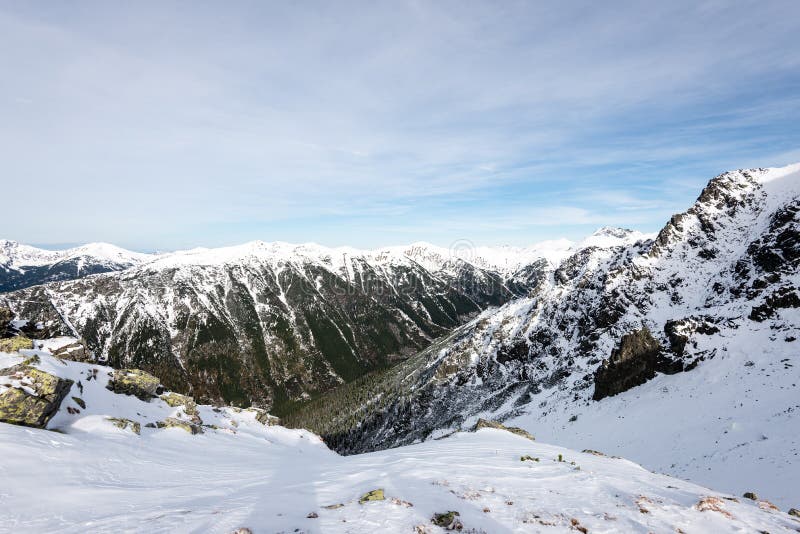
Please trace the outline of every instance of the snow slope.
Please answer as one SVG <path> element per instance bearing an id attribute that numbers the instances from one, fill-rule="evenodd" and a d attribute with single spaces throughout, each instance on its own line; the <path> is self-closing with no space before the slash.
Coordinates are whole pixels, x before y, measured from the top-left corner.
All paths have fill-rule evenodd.
<path id="1" fill-rule="evenodd" d="M 65 408 L 78 406 L 67 400 L 49 426 L 60 433 L 0 424 L 0 470 L 3 474 L 3 489 L 0 493 L 0 532 L 232 532 L 240 527 L 260 532 L 330 532 L 339 533 L 396 532 L 443 532 L 430 521 L 435 513 L 457 511 L 465 531 L 476 532 L 596 532 L 792 532 L 800 528 L 800 521 L 763 503 L 739 499 L 666 476 L 653 474 L 626 460 L 598 456 L 531 441 L 502 430 L 488 429 L 388 451 L 345 457 L 337 456 L 310 432 L 258 424 L 250 412 L 198 406 L 202 420 L 220 427 L 195 436 L 178 429 L 142 429 L 141 436 L 111 425 L 104 417 L 124 417 L 143 421 L 175 414 L 177 410 L 156 399 L 148 403 L 104 389 L 108 367 L 61 361 L 39 351 L 41 370 L 83 382 L 83 393 L 74 384 L 71 395 L 82 395 L 87 409 L 72 415 Z M 386 500 L 358 504 L 363 493 L 383 488 Z M 20 362 L 21 356 L 0 354 L 0 368 Z M 96 369 L 99 380 L 85 380 Z"/>

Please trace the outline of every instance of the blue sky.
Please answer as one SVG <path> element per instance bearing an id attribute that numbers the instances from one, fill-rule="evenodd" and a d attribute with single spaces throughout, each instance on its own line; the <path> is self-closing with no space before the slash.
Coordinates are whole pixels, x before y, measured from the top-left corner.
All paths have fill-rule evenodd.
<path id="1" fill-rule="evenodd" d="M 578 238 L 605 224 L 655 231 L 674 213 L 687 208 L 710 177 L 732 168 L 779 165 L 800 161 L 800 1 L 583 2 L 179 2 L 3 2 L 0 6 L 0 155 L 4 212 L 0 236 L 31 243 L 107 241 L 142 250 L 233 244 L 256 239 L 370 247 L 424 240 L 445 246 L 461 238 L 482 244 L 527 244 L 552 237 Z"/>

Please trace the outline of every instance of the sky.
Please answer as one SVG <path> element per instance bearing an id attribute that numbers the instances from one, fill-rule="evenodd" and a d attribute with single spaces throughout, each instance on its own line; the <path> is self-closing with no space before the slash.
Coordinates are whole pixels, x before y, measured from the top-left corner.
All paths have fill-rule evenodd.
<path id="1" fill-rule="evenodd" d="M 578 239 L 607 224 L 656 232 L 672 214 L 687 209 L 710 178 L 729 169 L 777 166 L 800 161 L 800 1 L 757 1 L 583 2 L 378 1 L 374 2 L 18 2 L 1 0 L 0 7 L 0 186 L 4 215 L 0 220 L 0 238 L 50 244 L 104 241 L 142 251 L 236 244 L 252 240 L 306 242 L 367 248 L 425 240 L 443 246 L 465 239 L 481 245 L 521 245 L 562 237 Z"/>

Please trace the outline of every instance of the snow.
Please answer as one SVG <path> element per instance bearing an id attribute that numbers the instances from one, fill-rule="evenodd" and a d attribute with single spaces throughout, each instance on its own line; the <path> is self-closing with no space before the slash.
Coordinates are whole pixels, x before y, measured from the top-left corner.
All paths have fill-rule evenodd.
<path id="1" fill-rule="evenodd" d="M 350 247 L 327 247 L 313 243 L 298 244 L 255 241 L 236 246 L 216 248 L 200 248 L 163 254 L 146 265 L 149 270 L 171 269 L 186 266 L 206 266 L 240 264 L 255 260 L 267 263 L 274 268 L 286 263 L 307 264 L 317 264 L 335 272 L 347 274 L 352 279 L 360 261 L 376 266 L 414 263 L 431 272 L 436 272 L 448 268 L 451 263 L 460 261 L 485 269 L 509 274 L 540 259 L 544 259 L 556 266 L 574 247 L 575 243 L 565 239 L 541 242 L 527 247 L 500 246 L 496 247 L 475 246 L 468 242 L 458 243 L 449 248 L 442 247 L 423 242 L 417 242 L 409 245 L 386 247 L 370 250 L 363 250 Z"/>
<path id="2" fill-rule="evenodd" d="M 74 248 L 63 250 L 45 250 L 8 240 L 0 240 L 0 264 L 12 269 L 24 271 L 28 267 L 41 266 L 71 260 L 77 260 L 80 266 L 88 260 L 105 264 L 133 266 L 152 259 L 153 255 L 134 252 L 106 243 L 91 243 Z"/>
<path id="3" fill-rule="evenodd" d="M 244 526 L 257 532 L 414 532 L 443 532 L 429 521 L 434 513 L 457 511 L 465 529 L 480 532 L 571 532 L 579 525 L 591 532 L 733 532 L 763 530 L 786 533 L 800 527 L 800 521 L 778 511 L 761 509 L 758 504 L 650 472 L 629 461 L 593 455 L 531 441 L 501 430 L 483 429 L 475 433 L 458 433 L 440 440 L 374 453 L 345 457 L 334 454 L 311 432 L 257 424 L 252 413 L 225 408 L 215 411 L 209 406 L 198 407 L 203 421 L 220 426 L 195 437 L 179 429 L 142 429 L 141 436 L 111 425 L 106 416 L 125 417 L 145 422 L 177 413 L 181 408 L 171 408 L 158 399 L 148 403 L 104 389 L 109 367 L 61 361 L 39 352 L 42 370 L 82 381 L 86 409 L 77 414 L 66 413 L 65 406 L 78 407 L 68 398 L 49 426 L 61 433 L 0 424 L 0 469 L 5 477 L 0 502 L 0 531 L 73 532 L 231 532 Z M 387 500 L 358 504 L 360 495 L 381 487 Z M 0 354 L 0 368 L 19 362 L 20 356 Z M 93 368 L 100 378 L 86 381 Z M 80 394 L 75 384 L 70 395 Z M 521 461 L 524 455 L 538 460 Z"/>
<path id="4" fill-rule="evenodd" d="M 467 421 L 452 423 L 443 415 L 437 435 L 473 424 L 478 417 L 507 419 L 508 424 L 523 427 L 541 439 L 576 449 L 591 448 L 635 460 L 648 468 L 739 495 L 752 490 L 785 508 L 800 505 L 800 415 L 798 343 L 800 336 L 800 309 L 783 307 L 763 323 L 749 319 L 751 310 L 777 287 L 800 288 L 800 275 L 791 263 L 764 291 L 737 293 L 736 289 L 758 287 L 752 280 L 764 273 L 752 269 L 748 279 L 737 278 L 733 270 L 739 261 L 747 262 L 749 243 L 769 236 L 773 214 L 800 198 L 800 164 L 782 168 L 729 172 L 718 179 L 734 198 L 729 205 L 721 205 L 718 198 L 696 203 L 670 231 L 667 244 L 656 248 L 648 240 L 654 236 L 604 227 L 575 248 L 595 247 L 572 264 L 568 281 L 549 281 L 534 297 L 519 299 L 485 312 L 460 329 L 462 333 L 426 365 L 461 366 L 458 386 L 447 384 L 477 406 L 509 384 L 529 382 L 539 384 L 557 369 L 569 372 L 555 387 L 544 387 L 518 405 L 519 397 L 510 396 L 489 412 L 467 412 Z M 646 325 L 668 347 L 664 332 L 666 321 L 709 317 L 719 332 L 712 334 L 693 333 L 685 354 L 686 362 L 702 356 L 696 368 L 672 376 L 661 376 L 613 397 L 592 401 L 592 375 L 623 334 Z M 554 324 L 560 325 L 551 344 L 533 355 L 524 380 L 516 379 L 514 363 L 498 366 L 497 375 L 509 373 L 496 390 L 480 389 L 487 379 L 475 369 L 495 355 L 498 348 L 549 330 Z M 612 327 L 595 329 L 596 345 L 589 353 L 581 347 L 575 332 L 587 309 L 596 314 L 598 301 L 620 304 L 624 311 Z M 703 249 L 714 249 L 715 256 L 701 257 Z M 700 217 L 714 229 L 707 234 Z M 618 291 L 619 299 L 607 298 Z"/>
<path id="5" fill-rule="evenodd" d="M 708 348 L 718 347 L 718 354 L 691 371 L 674 375 L 662 375 L 625 393 L 596 402 L 578 403 L 559 403 L 554 399 L 543 398 L 553 410 L 545 413 L 532 402 L 525 414 L 507 422 L 533 432 L 541 439 L 574 448 L 591 448 L 632 459 L 653 470 L 687 479 L 738 495 L 750 490 L 785 508 L 800 505 L 800 492 L 797 485 L 800 475 L 800 366 L 795 345 L 784 341 L 785 333 L 776 341 L 769 339 L 775 333 L 766 327 L 760 330 L 722 332 L 723 339 L 708 338 Z M 800 313 L 796 312 L 794 322 L 800 321 Z"/>

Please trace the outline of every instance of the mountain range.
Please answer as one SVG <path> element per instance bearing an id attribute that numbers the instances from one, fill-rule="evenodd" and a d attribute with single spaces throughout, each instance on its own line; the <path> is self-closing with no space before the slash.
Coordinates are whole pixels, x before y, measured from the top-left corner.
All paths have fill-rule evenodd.
<path id="1" fill-rule="evenodd" d="M 363 453 L 435 439 L 473 428 L 481 418 L 509 422 L 551 442 L 630 457 L 648 467 L 735 492 L 754 487 L 783 503 L 791 500 L 798 475 L 798 339 L 800 332 L 800 164 L 782 168 L 738 170 L 714 177 L 687 211 L 673 216 L 656 235 L 605 227 L 580 243 L 552 242 L 528 248 L 441 248 L 422 243 L 373 251 L 257 242 L 220 249 L 201 249 L 144 257 L 104 273 L 44 283 L 3 293 L 0 299 L 15 316 L 36 325 L 46 336 L 65 335 L 79 338 L 91 360 L 117 367 L 137 367 L 158 375 L 166 386 L 204 402 L 260 406 L 285 417 L 287 425 L 313 430 L 341 454 Z M 21 260 L 11 260 L 17 272 L 28 272 Z"/>
<path id="2" fill-rule="evenodd" d="M 19 316 L 43 325 L 49 334 L 78 336 L 97 360 L 119 367 L 138 367 L 157 374 L 169 386 L 204 400 L 242 405 L 257 404 L 282 414 L 288 405 L 407 358 L 482 311 L 528 293 L 551 263 L 568 253 L 572 244 L 562 240 L 527 248 L 470 249 L 468 260 L 447 249 L 423 243 L 372 251 L 281 243 L 254 242 L 221 249 L 199 249 L 148 257 L 129 255 L 140 262 L 123 270 L 35 286 L 4 294 L 1 299 Z M 44 255 L 30 259 L 47 268 Z M 100 256 L 93 265 L 109 265 Z M 13 257 L 17 266 L 24 261 Z"/>

